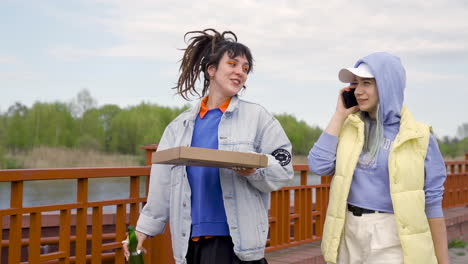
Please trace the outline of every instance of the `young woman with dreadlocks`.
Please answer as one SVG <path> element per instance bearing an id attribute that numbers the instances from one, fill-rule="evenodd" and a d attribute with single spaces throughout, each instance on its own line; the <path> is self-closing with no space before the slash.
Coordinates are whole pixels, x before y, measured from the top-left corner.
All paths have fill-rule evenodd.
<path id="1" fill-rule="evenodd" d="M 181 61 L 179 79 L 175 89 L 184 99 L 189 100 L 190 95 L 198 95 L 202 99 L 192 108 L 182 113 L 168 125 L 159 143 L 157 151 L 180 146 L 189 146 L 233 151 L 262 153 L 268 156 L 268 167 L 256 169 L 236 168 L 230 169 L 189 166 L 152 164 L 150 186 L 147 203 L 141 213 L 136 227 L 140 248 L 147 237 L 162 233 L 167 223 L 170 223 L 173 253 L 176 263 L 201 263 L 205 264 L 236 263 L 267 263 L 263 256 L 268 232 L 268 209 L 271 192 L 284 186 L 293 176 L 291 160 L 291 144 L 280 124 L 273 115 L 260 105 L 242 99 L 237 95 L 245 86 L 249 73 L 253 70 L 253 60 L 249 48 L 238 42 L 235 33 L 228 31 L 221 33 L 211 29 L 200 31 L 191 31 L 184 36 L 191 35 Z M 201 94 L 195 85 L 201 74 L 204 79 Z M 124 244 L 126 256 L 128 251 Z"/>

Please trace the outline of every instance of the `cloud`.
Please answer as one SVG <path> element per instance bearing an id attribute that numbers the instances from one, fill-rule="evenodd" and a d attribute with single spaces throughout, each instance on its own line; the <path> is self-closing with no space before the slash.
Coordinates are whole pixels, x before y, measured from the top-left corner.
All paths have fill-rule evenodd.
<path id="1" fill-rule="evenodd" d="M 407 55 L 424 57 L 433 54 L 454 54 L 467 53 L 468 47 L 467 9 L 458 7 L 464 2 L 428 1 L 364 1 L 359 2 L 337 1 L 316 2 L 304 0 L 292 1 L 238 1 L 233 5 L 232 1 L 217 1 L 212 0 L 193 5 L 193 1 L 140 1 L 136 4 L 130 1 L 102 1 L 109 9 L 99 21 L 106 30 L 119 38 L 121 43 L 95 52 L 95 56 L 123 56 L 172 60 L 181 56 L 181 52 L 176 49 L 184 47 L 183 34 L 187 31 L 213 27 L 223 30 L 230 29 L 237 33 L 240 41 L 248 45 L 254 51 L 254 55 L 262 64 L 258 71 L 270 73 L 274 76 L 296 76 L 298 81 L 316 79 L 327 80 L 331 77 L 314 76 L 309 73 L 319 65 L 335 65 L 346 60 L 350 66 L 356 59 L 373 51 L 389 51 L 403 57 Z"/>
<path id="2" fill-rule="evenodd" d="M 46 79 L 45 73 L 41 72 L 25 71 L 0 71 L 0 84 L 8 83 L 14 81 L 42 81 Z"/>
<path id="3" fill-rule="evenodd" d="M 181 48 L 185 48 L 184 35 L 187 31 L 209 28 L 234 31 L 240 41 L 251 48 L 255 61 L 255 68 L 251 80 L 255 86 L 245 94 L 254 94 L 256 99 L 269 91 L 282 92 L 287 88 L 295 91 L 295 99 L 290 102 L 282 102 L 276 93 L 264 100 L 273 107 L 280 105 L 288 111 L 297 112 L 308 120 L 313 120 L 322 109 L 334 109 L 335 95 L 325 88 L 341 87 L 336 77 L 340 68 L 352 66 L 356 60 L 374 51 L 387 51 L 401 57 L 408 73 L 408 83 L 427 88 L 431 81 L 451 81 L 452 85 L 468 81 L 465 72 L 468 62 L 468 6 L 466 0 L 423 0 L 405 1 L 401 0 L 359 1 L 331 0 L 327 1 L 293 0 L 240 0 L 236 1 L 210 0 L 201 2 L 187 1 L 147 0 L 137 1 L 83 0 L 77 2 L 49 3 L 36 6 L 40 14 L 52 17 L 52 21 L 76 33 L 80 40 L 63 38 L 47 44 L 47 57 L 58 59 L 54 63 L 84 60 L 93 65 L 107 60 L 93 60 L 97 58 L 115 58 L 119 61 L 131 62 L 136 72 L 148 71 L 148 67 L 158 67 L 158 72 L 153 75 L 154 80 L 147 80 L 141 74 L 137 79 L 143 83 L 154 81 L 172 84 L 176 78 L 178 61 L 182 55 Z M 102 77 L 102 86 L 125 86 L 117 74 L 113 82 Z M 11 58 L 0 55 L 0 62 L 14 62 Z M 127 79 L 134 79 L 134 73 L 128 72 Z M 302 105 L 307 105 L 308 112 Z"/>
<path id="4" fill-rule="evenodd" d="M 56 46 L 52 46 L 48 47 L 46 51 L 47 55 L 53 57 L 53 58 L 65 61 L 78 61 L 84 59 L 98 56 L 100 53 L 100 51 L 91 49 L 87 49 L 76 46 L 70 45 L 54 45 Z"/>
<path id="5" fill-rule="evenodd" d="M 120 40 L 106 47 L 86 50 L 70 47 L 54 47 L 52 53 L 61 57 L 76 58 L 92 56 L 130 57 L 171 61 L 177 60 L 181 55 L 177 48 L 184 48 L 183 34 L 188 31 L 212 27 L 222 30 L 230 29 L 237 33 L 240 41 L 248 45 L 263 62 L 261 69 L 276 75 L 285 70 L 271 65 L 280 62 L 291 65 L 290 69 L 305 66 L 298 62 L 305 61 L 312 68 L 324 63 L 331 64 L 349 60 L 350 65 L 358 58 L 373 51 L 388 51 L 401 55 L 424 56 L 431 54 L 468 53 L 468 29 L 466 20 L 468 10 L 460 7 L 463 1 L 403 1 L 365 1 L 353 2 L 336 0 L 317 2 L 305 0 L 287 1 L 231 1 L 211 0 L 196 4 L 192 1 L 139 1 L 135 3 L 131 1 L 89 1 L 90 8 L 102 8 L 99 18 L 86 16 L 75 21 L 91 21 Z M 307 80 L 311 77 L 302 77 Z"/>
<path id="6" fill-rule="evenodd" d="M 5 64 L 21 64 L 23 63 L 22 60 L 16 57 L 12 56 L 4 56 L 0 55 L 0 63 Z"/>
<path id="7" fill-rule="evenodd" d="M 424 83 L 430 81 L 462 81 L 467 79 L 466 74 L 444 73 L 431 72 L 413 71 L 409 71 L 408 74 L 414 82 L 419 83 Z"/>

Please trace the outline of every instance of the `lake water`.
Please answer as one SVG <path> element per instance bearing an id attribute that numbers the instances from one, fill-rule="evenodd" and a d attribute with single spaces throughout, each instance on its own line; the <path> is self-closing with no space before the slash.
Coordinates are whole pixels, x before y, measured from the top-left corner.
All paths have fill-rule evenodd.
<path id="1" fill-rule="evenodd" d="M 52 180 L 30 181 L 24 181 L 23 207 L 37 206 L 58 204 L 71 203 L 76 202 L 77 190 L 77 181 L 73 179 L 69 180 Z M 88 183 L 88 201 L 96 201 L 120 199 L 124 199 L 129 197 L 129 192 L 130 180 L 127 176 L 123 178 L 105 178 L 89 179 Z M 0 209 L 5 209 L 10 207 L 10 203 L 11 183 L 0 182 Z M 308 175 L 308 185 L 320 184 L 320 177 L 312 174 Z M 140 196 L 144 196 L 145 192 L 145 185 L 146 177 L 141 177 L 140 184 Z M 290 182 L 288 186 L 300 185 L 300 174 L 296 172 L 296 176 Z M 104 207 L 104 211 L 115 211 L 115 206 Z"/>
<path id="2" fill-rule="evenodd" d="M 54 180 L 24 181 L 23 200 L 23 207 L 37 206 L 58 204 L 71 203 L 76 202 L 77 192 L 77 180 L 72 179 L 68 180 Z M 124 199 L 129 197 L 130 178 L 126 177 L 122 178 L 97 178 L 88 180 L 88 201 L 94 201 Z M 10 208 L 10 204 L 11 184 L 3 182 L 0 185 L 0 209 Z M 140 184 L 140 196 L 144 196 L 145 192 L 145 185 L 146 177 L 141 177 Z"/>

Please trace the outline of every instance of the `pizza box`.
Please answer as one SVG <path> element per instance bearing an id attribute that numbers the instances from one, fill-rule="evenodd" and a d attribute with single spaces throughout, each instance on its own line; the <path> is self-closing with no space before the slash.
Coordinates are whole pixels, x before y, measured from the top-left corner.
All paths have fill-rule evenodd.
<path id="1" fill-rule="evenodd" d="M 248 152 L 242 152 L 228 151 L 212 149 L 192 147 L 176 147 L 168 149 L 154 152 L 152 155 L 152 163 L 161 164 L 166 164 L 209 167 L 226 168 L 238 167 L 247 168 L 265 168 L 268 164 L 268 159 L 266 155 Z"/>

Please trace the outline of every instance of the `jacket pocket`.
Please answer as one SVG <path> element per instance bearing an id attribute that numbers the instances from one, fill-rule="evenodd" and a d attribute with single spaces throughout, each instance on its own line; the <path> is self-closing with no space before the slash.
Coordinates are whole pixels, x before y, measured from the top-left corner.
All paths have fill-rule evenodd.
<path id="1" fill-rule="evenodd" d="M 265 211 L 257 190 L 252 187 L 246 180 L 240 176 L 233 178 L 238 178 L 235 182 L 236 189 L 235 198 L 236 204 L 235 215 L 231 215 L 231 217 L 235 217 L 239 228 L 235 234 L 233 233 L 230 235 L 239 237 L 239 249 L 243 251 L 256 250 L 261 247 L 265 247 L 267 232 L 265 223 L 267 222 L 266 213 Z"/>
<path id="2" fill-rule="evenodd" d="M 266 242 L 268 233 L 268 225 L 265 225 L 262 220 L 257 226 L 257 231 L 259 244 L 257 245 L 260 247 L 264 247 L 266 246 Z"/>
<path id="3" fill-rule="evenodd" d="M 258 209 L 257 214 L 258 220 L 257 229 L 258 243 L 259 247 L 265 246 L 266 244 L 267 237 L 268 233 L 268 227 L 269 227 L 267 210 L 266 210 L 260 194 L 256 193 L 255 193 L 257 204 Z"/>
<path id="4" fill-rule="evenodd" d="M 183 175 L 184 171 L 183 170 L 184 166 L 176 165 L 172 165 L 170 169 L 170 173 L 169 177 L 171 177 L 170 182 L 171 182 L 171 186 L 175 186 L 179 184 Z"/>
<path id="5" fill-rule="evenodd" d="M 254 143 L 250 141 L 238 141 L 240 142 L 235 142 L 234 145 L 233 150 L 239 152 L 256 152 L 255 150 Z"/>

